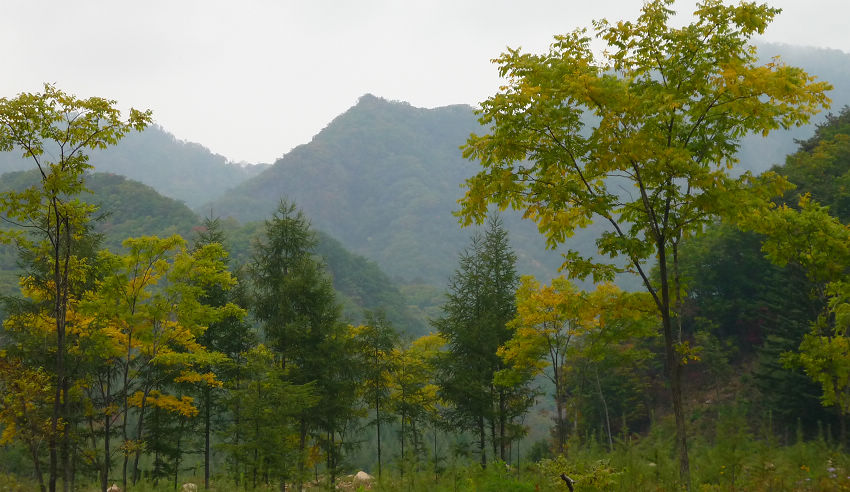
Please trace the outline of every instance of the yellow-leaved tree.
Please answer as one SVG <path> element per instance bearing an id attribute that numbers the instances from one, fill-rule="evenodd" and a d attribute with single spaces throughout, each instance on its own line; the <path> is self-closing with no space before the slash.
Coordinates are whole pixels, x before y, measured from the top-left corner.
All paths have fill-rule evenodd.
<path id="1" fill-rule="evenodd" d="M 225 356 L 208 350 L 197 341 L 209 324 L 228 316 L 242 316 L 242 309 L 229 303 L 220 307 L 203 304 L 203 297 L 210 286 L 229 289 L 236 283 L 224 263 L 225 250 L 216 242 L 188 252 L 184 239 L 176 235 L 168 238 L 146 237 L 127 239 L 123 244 L 127 251 L 124 256 L 102 251 L 99 260 L 102 278 L 89 293 L 81 307 L 104 339 L 101 356 L 104 362 L 99 371 L 92 371 L 89 387 L 92 392 L 91 401 L 102 402 L 98 411 L 102 421 L 103 444 L 102 485 L 111 468 L 111 427 L 115 423 L 119 426 L 123 452 L 122 483 L 127 487 L 129 458 L 134 456 L 131 477 L 134 484 L 139 478 L 139 460 L 145 445 L 146 412 L 152 407 L 186 417 L 196 416 L 197 410 L 191 397 L 174 393 L 175 385 L 181 383 L 220 385 L 218 379 L 208 368 L 223 361 Z"/>
<path id="2" fill-rule="evenodd" d="M 691 23 L 679 27 L 671 25 L 673 0 L 645 1 L 637 21 L 595 22 L 592 30 L 605 47 L 599 56 L 585 28 L 555 38 L 547 54 L 530 54 L 512 48 L 495 60 L 506 82 L 499 92 L 480 104 L 480 120 L 489 133 L 469 137 L 463 155 L 480 162 L 483 169 L 468 181 L 460 212 L 464 223 L 481 222 L 492 204 L 522 210 L 526 218 L 535 221 L 551 247 L 565 244 L 575 230 L 596 222 L 608 228 L 595 241 L 600 256 L 621 257 L 624 266 L 568 252 L 563 265 L 571 277 L 610 280 L 619 272 L 628 271 L 638 275 L 654 301 L 660 322 L 677 433 L 676 444 L 682 483 L 689 487 L 690 479 L 681 379 L 682 367 L 673 326 L 681 290 L 678 284 L 678 248 L 681 240 L 720 216 L 744 213 L 787 188 L 785 181 L 770 173 L 759 178 L 732 172 L 739 139 L 748 133 L 768 134 L 771 130 L 803 124 L 828 101 L 825 92 L 831 86 L 777 59 L 759 65 L 756 49 L 748 44 L 752 36 L 762 34 L 780 10 L 756 2 L 727 6 L 719 0 L 699 1 Z M 657 265 L 659 282 L 653 282 L 648 270 Z"/>
<path id="3" fill-rule="evenodd" d="M 90 242 L 89 221 L 96 207 L 82 201 L 79 196 L 86 191 L 86 173 L 90 168 L 87 152 L 116 144 L 128 132 L 145 128 L 152 121 L 150 112 L 131 109 L 125 119 L 116 107 L 117 102 L 97 97 L 81 99 L 46 83 L 41 93 L 22 93 L 12 98 L 0 97 L 0 152 L 17 151 L 37 172 L 38 179 L 29 188 L 0 192 L 0 218 L 5 227 L 0 230 L 0 242 L 13 243 L 24 253 L 31 270 L 30 283 L 36 285 L 40 302 L 27 302 L 41 313 L 41 320 L 49 320 L 52 328 L 42 334 L 46 343 L 40 351 L 16 354 L 28 370 L 40 375 L 50 374 L 53 397 L 47 403 L 51 406 L 44 446 L 48 454 L 48 481 L 45 488 L 42 475 L 37 475 L 41 488 L 55 492 L 61 471 L 66 491 L 72 482 L 70 415 L 74 401 L 71 394 L 77 376 L 72 373 L 77 363 L 69 358 L 69 349 L 77 343 L 74 334 L 68 332 L 68 320 L 74 299 L 78 298 L 89 271 L 83 251 Z M 16 334 L 27 336 L 27 329 L 17 329 Z M 39 354 L 47 354 L 51 358 L 47 361 Z M 48 328 L 39 322 L 38 329 Z"/>

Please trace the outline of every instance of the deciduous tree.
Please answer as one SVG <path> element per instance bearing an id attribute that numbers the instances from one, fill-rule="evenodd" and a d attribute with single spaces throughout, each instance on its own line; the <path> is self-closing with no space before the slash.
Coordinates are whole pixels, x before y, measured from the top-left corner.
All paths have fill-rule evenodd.
<path id="1" fill-rule="evenodd" d="M 49 491 L 55 492 L 60 464 L 60 454 L 65 475 L 63 485 L 66 491 L 71 481 L 67 432 L 57 432 L 67 418 L 71 382 L 68 377 L 66 320 L 72 289 L 73 269 L 78 266 L 72 245 L 85 230 L 94 207 L 81 202 L 79 197 L 85 190 L 85 173 L 89 168 L 87 151 L 116 144 L 128 131 L 144 129 L 151 121 L 151 112 L 132 109 L 125 120 L 113 101 L 96 97 L 81 99 L 46 84 L 42 93 L 23 93 L 11 99 L 0 97 L 0 151 L 18 151 L 38 169 L 41 179 L 39 183 L 21 191 L 0 194 L 0 216 L 15 227 L 2 231 L 1 240 L 14 242 L 19 246 L 47 259 L 50 263 L 51 303 L 48 313 L 54 324 L 53 336 L 55 348 L 53 364 L 45 369 L 55 377 L 53 385 L 54 395 L 48 446 L 49 456 Z"/>
<path id="2" fill-rule="evenodd" d="M 745 213 L 755 200 L 784 191 L 785 183 L 769 173 L 760 179 L 731 173 L 740 136 L 806 123 L 811 115 L 828 102 L 824 92 L 830 85 L 776 59 L 759 66 L 755 48 L 747 44 L 752 36 L 762 33 L 780 10 L 752 2 L 728 7 L 718 0 L 698 2 L 693 22 L 682 27 L 671 26 L 673 0 L 646 1 L 637 20 L 612 23 L 604 20 L 593 23 L 595 34 L 606 47 L 599 57 L 585 28 L 556 37 L 548 53 L 537 55 L 512 49 L 495 60 L 507 81 L 501 91 L 481 104 L 480 120 L 490 133 L 471 136 L 464 148 L 464 156 L 479 161 L 484 169 L 467 181 L 468 190 L 460 205 L 463 223 L 483 220 L 491 203 L 523 210 L 526 217 L 535 221 L 551 247 L 565 244 L 575 230 L 599 221 L 609 227 L 596 241 L 599 255 L 624 258 L 624 267 L 567 252 L 564 265 L 571 277 L 611 280 L 618 271 L 636 272 L 654 300 L 660 318 L 676 428 L 681 480 L 689 486 L 689 468 L 679 355 L 673 322 L 681 293 L 678 284 L 677 262 L 679 241 L 722 214 Z M 657 262 L 659 282 L 653 283 L 647 268 Z"/>

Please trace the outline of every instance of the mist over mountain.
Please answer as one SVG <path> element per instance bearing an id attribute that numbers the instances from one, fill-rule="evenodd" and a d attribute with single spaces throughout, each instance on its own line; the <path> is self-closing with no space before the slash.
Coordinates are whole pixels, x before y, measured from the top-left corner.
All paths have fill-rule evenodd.
<path id="1" fill-rule="evenodd" d="M 229 162 L 225 157 L 215 154 L 200 144 L 183 141 L 158 126 L 152 126 L 142 132 L 130 132 L 118 144 L 102 150 L 90 151 L 90 161 L 95 171 L 118 174 L 151 186 L 163 195 L 182 201 L 193 208 L 207 202 L 234 186 L 264 170 L 268 165 L 242 165 Z M 31 169 L 32 162 L 20 158 L 20 152 L 0 152 L 0 173 Z M 48 154 L 53 151 L 47 149 Z"/>

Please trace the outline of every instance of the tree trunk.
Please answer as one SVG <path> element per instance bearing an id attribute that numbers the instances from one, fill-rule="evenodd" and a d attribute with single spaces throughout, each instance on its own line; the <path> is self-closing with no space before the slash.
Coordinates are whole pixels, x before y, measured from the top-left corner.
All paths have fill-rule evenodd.
<path id="1" fill-rule="evenodd" d="M 207 384 L 204 388 L 204 403 L 205 407 L 204 430 L 205 435 L 204 452 L 204 488 L 209 490 L 210 464 L 210 444 L 211 422 L 211 418 L 210 414 L 211 410 L 211 392 L 210 388 Z"/>
<path id="2" fill-rule="evenodd" d="M 486 468 L 486 439 L 484 419 L 483 417 L 478 417 L 479 436 L 479 440 L 480 462 L 482 468 Z"/>
<path id="3" fill-rule="evenodd" d="M 676 426 L 676 446 L 679 462 L 680 481 L 690 491 L 690 479 L 688 449 L 681 380 L 682 370 L 682 365 L 675 353 L 670 304 L 670 298 L 665 244 L 661 241 L 658 245 L 659 268 L 661 283 L 661 303 L 660 310 L 662 318 L 662 325 L 664 338 L 665 360 L 670 380 L 672 401 Z"/>
<path id="4" fill-rule="evenodd" d="M 68 417 L 70 413 L 69 408 L 69 387 L 68 378 L 64 379 L 62 391 L 63 398 L 62 413 L 65 417 L 61 446 L 61 459 L 63 474 L 63 492 L 69 492 L 73 479 L 73 467 L 71 462 L 72 452 L 70 445 L 70 438 L 71 424 Z"/>
<path id="5" fill-rule="evenodd" d="M 124 446 L 127 446 L 129 439 L 128 429 L 129 423 L 129 378 L 130 364 L 132 353 L 132 331 L 128 331 L 127 340 L 128 338 L 126 359 L 123 370 L 123 383 L 122 392 L 123 404 L 122 435 Z M 122 469 L 122 489 L 127 491 L 127 471 L 129 459 L 129 454 L 125 448 Z"/>
<path id="6" fill-rule="evenodd" d="M 598 373 L 598 368 L 594 365 L 595 379 L 599 397 L 603 406 L 606 428 L 609 447 L 609 452 L 613 452 L 613 443 L 611 431 L 610 420 L 607 403 L 602 390 Z"/>
<path id="7" fill-rule="evenodd" d="M 496 423 L 496 419 L 491 417 L 489 420 L 490 433 L 491 441 L 491 445 L 493 453 L 493 459 L 496 460 L 499 455 L 498 452 L 497 446 Z"/>
<path id="8" fill-rule="evenodd" d="M 307 423 L 306 418 L 302 415 L 300 422 L 299 451 L 299 461 L 297 467 L 298 474 L 297 485 L 299 491 L 301 491 L 303 487 L 303 474 L 305 459 L 305 454 L 307 439 Z"/>
<path id="9" fill-rule="evenodd" d="M 103 468 L 101 472 L 101 491 L 105 491 L 109 485 L 108 482 L 111 465 L 111 452 L 110 448 L 111 430 L 111 415 L 108 410 L 104 414 L 104 419 L 103 423 L 104 429 L 104 457 Z M 106 388 L 104 402 L 107 409 L 110 408 L 111 392 L 111 372 L 108 365 L 106 375 Z"/>
<path id="10" fill-rule="evenodd" d="M 44 481 L 44 477 L 41 468 L 40 460 L 38 455 L 38 451 L 37 447 L 31 444 L 30 447 L 31 454 L 33 458 L 34 467 L 34 471 L 36 475 L 39 485 L 41 492 L 46 492 L 46 487 Z"/>
<path id="11" fill-rule="evenodd" d="M 378 478 L 381 479 L 382 467 L 381 442 L 381 429 L 380 404 L 380 398 L 376 397 L 375 407 L 376 409 L 376 419 L 377 441 L 377 448 L 378 470 Z"/>
<path id="12" fill-rule="evenodd" d="M 438 480 L 438 458 L 437 435 L 437 428 L 435 424 L 433 428 L 434 432 L 433 436 L 434 452 L 434 462 L 435 484 Z"/>
<path id="13" fill-rule="evenodd" d="M 181 457 L 181 438 L 183 434 L 185 418 L 180 417 L 180 422 L 179 431 L 177 437 L 176 447 L 175 466 L 174 471 L 173 484 L 174 490 L 178 490 L 178 484 L 179 472 Z"/>
<path id="14" fill-rule="evenodd" d="M 146 399 L 150 390 L 146 389 L 143 394 L 139 411 L 138 422 L 136 436 L 136 450 L 133 463 L 132 472 L 132 476 L 133 486 L 137 483 L 140 478 L 139 466 L 140 457 L 142 453 L 141 445 L 144 427 L 144 420 L 146 408 Z"/>
<path id="15" fill-rule="evenodd" d="M 401 439 L 401 448 L 400 473 L 403 480 L 404 475 L 405 455 L 405 413 L 406 412 L 402 411 L 401 418 L 401 431 L 400 435 Z M 405 397 L 402 395 L 402 399 Z"/>
<path id="16" fill-rule="evenodd" d="M 61 256 L 63 247 L 67 247 L 65 239 L 69 231 L 63 230 L 68 228 L 67 219 L 62 217 L 58 208 L 58 199 L 54 197 L 51 201 L 52 214 L 55 221 L 52 229 L 55 235 L 51 238 L 53 242 L 53 278 L 55 291 L 53 313 L 55 317 L 57 352 L 55 357 L 56 384 L 48 444 L 49 452 L 48 485 L 50 492 L 55 492 L 58 475 L 58 463 L 59 459 L 57 445 L 59 422 L 64 416 L 63 389 L 66 383 L 65 353 L 66 349 L 65 330 L 67 299 L 67 282 L 68 262 L 69 258 L 65 258 L 63 263 Z"/>
<path id="17" fill-rule="evenodd" d="M 506 435 L 506 407 L 504 390 L 499 392 L 499 440 L 500 458 L 503 462 L 507 462 L 506 457 L 507 440 Z"/>

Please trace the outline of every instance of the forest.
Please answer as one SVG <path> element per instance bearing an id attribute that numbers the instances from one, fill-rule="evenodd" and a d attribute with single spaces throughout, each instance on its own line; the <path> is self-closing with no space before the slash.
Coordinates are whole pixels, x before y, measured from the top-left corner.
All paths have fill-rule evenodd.
<path id="1" fill-rule="evenodd" d="M 850 490 L 847 424 L 850 395 L 850 107 L 836 108 L 800 140 L 781 166 L 741 161 L 759 157 L 741 152 L 743 138 L 808 125 L 816 114 L 830 110 L 830 82 L 777 60 L 763 61 L 750 43 L 779 12 L 765 4 L 702 2 L 691 25 L 671 27 L 672 0 L 653 0 L 633 22 L 598 21 L 590 28 L 555 37 L 548 54 L 509 49 L 493 62 L 508 83 L 475 110 L 480 125 L 455 143 L 470 118 L 463 107 L 418 114 L 368 95 L 344 118 L 354 121 L 332 141 L 319 139 L 292 152 L 295 163 L 315 152 L 339 175 L 363 174 L 327 157 L 354 146 L 368 130 L 403 136 L 351 158 L 354 166 L 376 165 L 366 182 L 398 165 L 399 180 L 416 182 L 378 212 L 360 218 L 344 204 L 348 194 L 375 209 L 381 201 L 361 184 L 310 192 L 304 201 L 327 202 L 344 223 L 337 231 L 380 257 L 377 263 L 317 227 L 299 203 L 284 192 L 287 168 L 227 169 L 172 181 L 170 191 L 186 189 L 200 214 L 155 189 L 92 164 L 109 157 L 128 170 L 136 165 L 121 142 L 139 135 L 161 140 L 149 110 L 119 111 L 116 100 L 79 97 L 47 83 L 41 91 L 0 98 L 0 149 L 14 166 L 0 181 L 0 491 L 77 491 L 270 490 Z M 464 182 L 453 203 L 411 177 L 435 174 L 424 155 L 442 162 L 461 159 L 469 169 L 436 173 L 447 187 Z M 426 231 L 429 245 L 407 236 L 389 248 L 367 249 L 391 239 L 365 232 L 401 222 Z M 177 156 L 161 157 L 163 173 L 185 159 L 194 167 L 204 153 L 188 144 Z M 445 215 L 454 229 L 444 233 L 411 211 Z M 292 179 L 298 187 L 322 182 L 321 168 Z M 416 257 L 386 275 L 381 265 L 406 254 Z M 411 127 L 429 130 L 405 155 Z M 245 179 L 230 192 L 216 176 Z M 271 200 L 275 209 L 260 221 L 254 216 Z M 601 56 L 591 46 L 591 35 L 608 46 Z M 554 266 L 530 252 L 545 248 Z M 216 201 L 201 195 L 207 187 L 221 194 Z M 441 257 L 430 265 L 426 251 Z"/>

